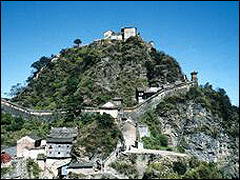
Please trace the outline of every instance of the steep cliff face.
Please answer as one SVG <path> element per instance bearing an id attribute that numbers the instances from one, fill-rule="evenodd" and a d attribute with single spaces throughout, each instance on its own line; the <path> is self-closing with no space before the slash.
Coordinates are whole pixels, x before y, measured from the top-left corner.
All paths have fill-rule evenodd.
<path id="1" fill-rule="evenodd" d="M 143 122 L 149 124 L 148 120 L 152 120 L 149 127 L 152 129 L 152 124 L 157 124 L 158 132 L 167 136 L 169 146 L 178 151 L 186 153 L 191 155 L 202 161 L 218 163 L 224 173 L 230 177 L 238 177 L 239 169 L 239 111 L 233 107 L 231 114 L 227 117 L 223 117 L 223 114 L 217 112 L 212 109 L 208 109 L 204 103 L 199 103 L 194 100 L 188 98 L 189 93 L 186 95 L 169 97 L 159 104 L 156 109 L 150 112 L 146 113 Z M 215 106 L 221 106 L 216 99 L 215 102 Z M 206 99 L 208 97 L 202 96 Z"/>
<path id="2" fill-rule="evenodd" d="M 171 83 L 184 78 L 180 67 L 176 60 L 162 52 L 157 51 L 139 37 L 131 37 L 126 41 L 106 40 L 102 40 L 80 48 L 70 48 L 62 50 L 59 56 L 49 60 L 42 61 L 43 66 L 40 70 L 38 61 L 33 67 L 39 68 L 28 80 L 28 85 L 24 92 L 12 100 L 27 107 L 31 107 L 37 109 L 48 109 L 63 108 L 63 104 L 67 101 L 68 97 L 72 96 L 77 97 L 81 96 L 84 100 L 84 104 L 90 106 L 96 106 L 104 103 L 116 96 L 123 97 L 123 106 L 131 106 L 136 104 L 135 95 L 136 87 L 161 86 L 162 84 Z"/>

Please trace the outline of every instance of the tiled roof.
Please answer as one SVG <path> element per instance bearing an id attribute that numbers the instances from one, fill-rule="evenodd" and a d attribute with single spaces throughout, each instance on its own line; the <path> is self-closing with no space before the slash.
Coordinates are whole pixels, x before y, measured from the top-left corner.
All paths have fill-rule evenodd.
<path id="1" fill-rule="evenodd" d="M 111 100 L 116 101 L 122 100 L 122 98 L 120 97 L 115 97 Z"/>
<path id="2" fill-rule="evenodd" d="M 93 163 L 89 162 L 90 163 L 71 163 L 68 168 L 92 168 L 93 167 Z"/>
<path id="3" fill-rule="evenodd" d="M 1 155 L 1 163 L 7 163 L 12 160 L 12 158 L 10 154 L 5 152 L 2 152 Z"/>
<path id="4" fill-rule="evenodd" d="M 41 139 L 43 138 L 41 138 L 35 134 L 30 134 L 29 137 L 34 140 L 36 141 Z"/>
<path id="5" fill-rule="evenodd" d="M 116 107 L 116 104 L 110 101 L 108 102 L 101 106 L 101 107 L 106 108 L 112 108 Z"/>
<path id="6" fill-rule="evenodd" d="M 17 150 L 16 146 L 12 146 L 12 147 L 5 148 L 4 150 L 5 152 L 10 154 L 11 157 L 12 155 L 12 157 L 16 155 L 17 154 Z"/>
<path id="7" fill-rule="evenodd" d="M 137 87 L 137 91 L 145 91 L 146 88 L 141 87 Z"/>
<path id="8" fill-rule="evenodd" d="M 51 128 L 50 134 L 51 133 L 59 133 L 57 134 L 61 133 L 76 134 L 78 133 L 78 131 L 77 127 L 72 128 L 66 127 L 58 127 L 56 128 Z"/>
<path id="9" fill-rule="evenodd" d="M 72 142 L 75 137 L 76 137 L 78 133 L 78 129 L 76 128 L 59 127 L 57 128 L 52 128 L 49 135 L 47 137 L 47 142 Z"/>
<path id="10" fill-rule="evenodd" d="M 50 138 L 52 137 L 48 138 L 45 140 L 49 143 L 66 143 L 70 142 L 70 143 L 75 139 L 73 138 Z"/>

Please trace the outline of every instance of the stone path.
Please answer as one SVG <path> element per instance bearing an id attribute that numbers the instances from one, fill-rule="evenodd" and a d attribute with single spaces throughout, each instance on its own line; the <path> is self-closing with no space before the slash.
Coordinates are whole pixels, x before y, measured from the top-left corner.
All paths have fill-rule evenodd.
<path id="1" fill-rule="evenodd" d="M 146 149 L 139 149 L 133 148 L 129 151 L 125 151 L 124 153 L 141 154 L 153 154 L 165 156 L 172 156 L 185 157 L 189 157 L 189 155 L 183 153 L 179 153 L 171 151 L 158 150 Z"/>

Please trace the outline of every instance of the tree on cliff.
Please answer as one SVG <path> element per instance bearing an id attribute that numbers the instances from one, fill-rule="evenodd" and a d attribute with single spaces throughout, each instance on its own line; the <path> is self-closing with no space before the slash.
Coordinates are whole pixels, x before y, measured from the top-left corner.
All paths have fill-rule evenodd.
<path id="1" fill-rule="evenodd" d="M 31 66 L 31 67 L 37 70 L 35 71 L 38 72 L 40 71 L 42 67 L 46 66 L 51 60 L 52 59 L 45 56 L 41 57 L 38 61 L 34 62 Z"/>
<path id="2" fill-rule="evenodd" d="M 79 39 L 77 39 L 73 41 L 75 42 L 73 43 L 77 44 L 78 48 L 81 46 L 79 45 L 83 42 Z"/>

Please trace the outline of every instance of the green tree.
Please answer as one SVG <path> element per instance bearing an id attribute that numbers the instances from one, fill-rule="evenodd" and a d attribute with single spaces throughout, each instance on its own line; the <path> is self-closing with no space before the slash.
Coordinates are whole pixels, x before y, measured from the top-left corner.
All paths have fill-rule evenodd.
<path id="1" fill-rule="evenodd" d="M 111 115 L 104 113 L 102 115 L 98 114 L 96 118 L 97 121 L 100 126 L 105 127 L 112 127 L 114 122 L 114 120 L 111 116 Z"/>
<path id="2" fill-rule="evenodd" d="M 79 49 L 80 45 L 80 44 L 83 42 L 79 39 L 75 39 L 74 41 L 75 45 L 76 43 Z"/>
<path id="3" fill-rule="evenodd" d="M 45 56 L 41 57 L 38 61 L 35 62 L 30 66 L 35 69 L 36 69 L 36 70 L 35 74 L 40 71 L 42 67 L 46 66 L 51 60 L 52 59 Z"/>
<path id="4" fill-rule="evenodd" d="M 20 84 L 22 83 L 17 83 L 17 84 L 12 86 L 10 90 L 9 96 L 14 97 L 15 97 L 22 93 L 25 89 L 25 87 Z"/>
<path id="5" fill-rule="evenodd" d="M 65 118 L 66 122 L 68 122 L 72 121 L 78 117 L 80 116 L 82 107 L 83 100 L 82 96 L 77 96 L 72 95 L 68 96 L 65 106 L 67 108 L 65 109 L 66 111 Z"/>

